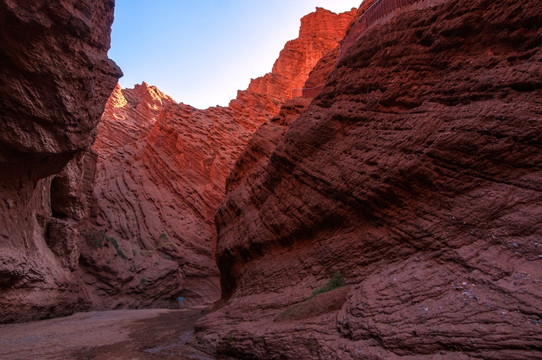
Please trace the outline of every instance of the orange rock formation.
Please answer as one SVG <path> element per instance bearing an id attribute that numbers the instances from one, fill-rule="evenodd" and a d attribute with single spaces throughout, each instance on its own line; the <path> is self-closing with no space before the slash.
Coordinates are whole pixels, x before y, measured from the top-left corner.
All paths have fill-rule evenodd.
<path id="1" fill-rule="evenodd" d="M 99 155 L 95 193 L 98 203 L 96 223 L 86 232 L 91 245 L 93 237 L 104 238 L 104 246 L 86 246 L 82 254 L 87 275 L 84 280 L 96 290 L 93 300 L 99 307 L 172 305 L 179 296 L 185 298 L 185 304 L 216 301 L 220 295 L 219 276 L 214 257 L 216 238 L 214 217 L 217 206 L 224 199 L 226 178 L 253 132 L 264 122 L 278 113 L 281 105 L 291 97 L 293 87 L 302 87 L 316 63 L 327 53 L 336 48 L 345 35 L 346 28 L 355 15 L 355 11 L 338 14 L 319 8 L 301 20 L 299 38 L 288 42 L 276 62 L 271 73 L 251 81 L 247 90 L 239 92 L 237 98 L 231 101 L 229 107 L 214 107 L 202 111 L 184 104 L 178 104 L 155 88 L 144 83 L 132 90 L 116 88 L 110 99 L 100 125 L 98 138 L 94 148 Z M 114 238 L 126 259 L 121 256 L 107 238 Z"/>

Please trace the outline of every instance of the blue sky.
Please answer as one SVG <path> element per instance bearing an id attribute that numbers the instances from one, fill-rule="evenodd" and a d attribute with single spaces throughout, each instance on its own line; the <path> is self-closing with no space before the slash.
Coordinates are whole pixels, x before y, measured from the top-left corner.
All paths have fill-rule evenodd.
<path id="1" fill-rule="evenodd" d="M 112 30 L 112 42 L 109 55 L 123 70 L 125 76 L 119 80 L 122 87 L 127 88 L 143 81 L 156 86 L 176 100 L 200 108 L 218 105 L 227 105 L 230 100 L 236 97 L 236 92 L 246 88 L 251 78 L 261 76 L 270 71 L 286 41 L 297 38 L 301 17 L 313 11 L 317 5 L 338 13 L 361 5 L 361 0 L 275 0 L 271 1 L 251 0 L 116 0 L 115 19 Z"/>

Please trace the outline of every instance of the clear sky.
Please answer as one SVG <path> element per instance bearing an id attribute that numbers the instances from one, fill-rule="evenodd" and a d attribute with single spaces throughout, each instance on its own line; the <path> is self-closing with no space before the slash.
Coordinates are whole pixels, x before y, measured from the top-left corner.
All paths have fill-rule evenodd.
<path id="1" fill-rule="evenodd" d="M 316 5 L 338 13 L 361 5 L 362 0 L 149 0 L 116 0 L 115 19 L 112 30 L 112 42 L 109 55 L 123 70 L 125 76 L 119 80 L 122 87 L 127 88 L 143 81 L 156 86 L 177 101 L 201 108 L 217 105 L 225 105 L 236 96 L 236 91 L 246 89 L 250 80 L 271 71 L 272 66 L 286 42 L 297 37 L 301 17 L 315 10 Z"/>

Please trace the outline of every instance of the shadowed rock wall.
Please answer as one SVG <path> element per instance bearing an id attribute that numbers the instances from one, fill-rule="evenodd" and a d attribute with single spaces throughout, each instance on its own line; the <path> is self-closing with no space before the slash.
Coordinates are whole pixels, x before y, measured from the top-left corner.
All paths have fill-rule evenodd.
<path id="1" fill-rule="evenodd" d="M 302 115 L 279 136 L 259 131 L 246 151 L 234 168 L 228 193 L 217 213 L 218 234 L 217 259 L 221 273 L 223 306 L 197 323 L 200 341 L 220 354 L 238 358 L 281 359 L 317 358 L 322 359 L 468 358 L 507 359 L 537 358 L 541 356 L 542 292 L 542 224 L 542 80 L 542 4 L 538 1 L 481 1 L 451 0 L 439 6 L 405 12 L 367 31 L 345 54 L 328 79 L 327 85 Z M 343 274 L 347 287 L 310 298 L 311 294 L 338 272 Z"/>
<path id="2" fill-rule="evenodd" d="M 88 300 L 75 273 L 79 262 L 79 227 L 89 215 L 89 203 L 87 199 L 91 193 L 95 156 L 87 150 L 95 140 L 97 124 L 106 102 L 121 72 L 107 56 L 110 40 L 110 28 L 113 18 L 114 0 L 48 1 L 35 0 L 23 1 L 1 0 L 0 5 L 0 322 L 19 321 L 65 314 L 88 307 Z"/>

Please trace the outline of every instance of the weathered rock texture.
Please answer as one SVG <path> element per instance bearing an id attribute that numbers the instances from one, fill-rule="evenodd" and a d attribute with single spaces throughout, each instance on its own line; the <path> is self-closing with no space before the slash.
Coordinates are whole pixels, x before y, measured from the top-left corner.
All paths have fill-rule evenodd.
<path id="1" fill-rule="evenodd" d="M 106 102 L 121 72 L 107 57 L 114 2 L 109 0 L 79 1 L 72 0 L 52 1 L 39 0 L 23 1 L 1 0 L 0 5 L 0 322 L 25 320 L 66 314 L 88 306 L 89 300 L 81 290 L 80 282 L 75 274 L 79 261 L 79 227 L 88 216 L 90 205 L 86 200 L 92 192 L 91 184 L 94 168 L 93 153 L 86 150 L 95 140 L 97 124 Z"/>
<path id="2" fill-rule="evenodd" d="M 349 11 L 338 15 L 321 8 L 316 8 L 316 11 L 302 18 L 299 35 L 297 39 L 287 42 L 279 57 L 275 63 L 271 72 L 262 77 L 252 80 L 247 90 L 238 92 L 238 97 L 230 102 L 229 107 L 241 116 L 252 119 L 255 111 L 265 114 L 266 120 L 277 114 L 283 102 L 292 97 L 292 89 L 304 87 L 310 72 L 322 57 L 337 47 L 344 37 L 346 29 L 356 14 L 356 10 Z M 260 125 L 261 122 L 249 121 L 250 123 Z"/>
<path id="3" fill-rule="evenodd" d="M 229 107 L 217 107 L 201 110 L 182 104 L 178 104 L 155 88 L 144 83 L 132 90 L 116 88 L 110 99 L 100 125 L 98 139 L 94 147 L 99 156 L 95 194 L 98 201 L 96 225 L 86 230 L 87 244 L 82 252 L 85 274 L 84 280 L 93 290 L 93 302 L 96 307 L 107 308 L 126 306 L 134 307 L 175 305 L 175 299 L 182 296 L 186 304 L 212 302 L 220 297 L 219 275 L 214 257 L 216 240 L 214 217 L 218 204 L 224 199 L 226 178 L 251 135 L 262 123 L 278 113 L 281 105 L 291 97 L 293 87 L 302 87 L 312 69 L 322 56 L 337 47 L 356 11 L 337 15 L 320 8 L 302 19 L 299 38 L 288 42 L 275 64 L 272 72 L 251 82 L 247 90 L 239 92 L 237 99 L 232 100 Z"/>
<path id="4" fill-rule="evenodd" d="M 217 259 L 221 274 L 223 306 L 197 323 L 201 344 L 216 349 L 219 355 L 250 359 L 410 359 L 439 358 L 532 359 L 542 357 L 542 147 L 542 4 L 538 1 L 451 0 L 439 6 L 405 12 L 366 32 L 345 54 L 318 97 L 287 130 L 276 120 L 277 135 L 269 123 L 256 134 L 228 180 L 229 193 L 217 212 L 218 234 Z M 348 286 L 310 298 L 312 292 L 327 282 L 336 271 L 342 274 Z"/>

